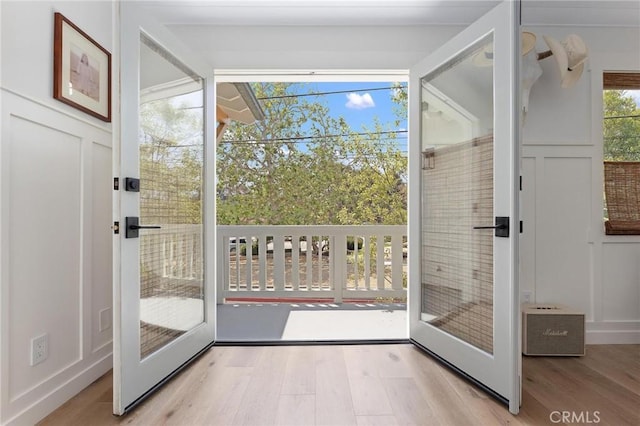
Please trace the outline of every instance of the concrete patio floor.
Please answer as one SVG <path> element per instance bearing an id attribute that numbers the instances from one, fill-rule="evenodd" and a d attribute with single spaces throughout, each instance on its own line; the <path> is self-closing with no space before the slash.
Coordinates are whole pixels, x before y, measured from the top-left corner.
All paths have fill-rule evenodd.
<path id="1" fill-rule="evenodd" d="M 330 303 L 247 303 L 238 302 L 217 305 L 217 342 L 286 341 L 325 341 L 348 340 L 381 340 L 408 339 L 408 329 L 405 303 L 344 303 L 340 304 Z"/>

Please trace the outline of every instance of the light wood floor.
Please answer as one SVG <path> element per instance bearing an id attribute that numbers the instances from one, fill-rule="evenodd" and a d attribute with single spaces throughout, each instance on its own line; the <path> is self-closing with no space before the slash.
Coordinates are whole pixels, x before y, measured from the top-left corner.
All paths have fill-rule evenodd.
<path id="1" fill-rule="evenodd" d="M 392 345 L 223 347 L 213 348 L 130 414 L 121 418 L 111 416 L 112 398 L 111 373 L 107 374 L 42 421 L 41 425 L 312 425 L 330 424 L 337 425 L 502 425 L 506 424 L 551 425 L 550 415 L 555 411 L 573 411 L 584 423 L 598 423 L 604 425 L 640 425 L 640 345 L 589 346 L 584 358 L 523 358 L 523 397 L 521 413 L 517 416 L 510 415 L 505 407 L 456 375 L 410 344 Z M 557 412 L 553 420 L 561 419 Z"/>

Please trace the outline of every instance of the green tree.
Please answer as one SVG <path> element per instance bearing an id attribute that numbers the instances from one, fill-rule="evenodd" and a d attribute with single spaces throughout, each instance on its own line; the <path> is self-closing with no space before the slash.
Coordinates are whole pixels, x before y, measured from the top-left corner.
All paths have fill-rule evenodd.
<path id="1" fill-rule="evenodd" d="M 294 96 L 294 85 L 283 83 L 259 83 L 252 86 L 257 98 L 261 99 L 266 119 L 250 125 L 232 121 L 217 149 L 218 213 L 218 224 L 304 224 L 325 223 L 330 220 L 322 206 L 326 202 L 327 190 L 330 185 L 329 177 L 334 174 L 336 166 L 332 160 L 337 138 L 330 136 L 337 133 L 337 122 L 329 116 L 327 107 L 307 99 Z M 300 135 L 312 135 L 315 139 L 300 139 Z"/>
<path id="2" fill-rule="evenodd" d="M 640 161 L 640 109 L 633 98 L 627 91 L 621 90 L 604 90 L 604 121 L 603 128 L 604 150 L 604 159 L 608 161 Z"/>
<path id="3" fill-rule="evenodd" d="M 406 224 L 406 199 L 407 163 L 406 158 L 399 150 L 389 143 L 389 135 L 379 121 L 375 120 L 373 129 L 364 128 L 362 132 L 352 135 L 344 140 L 343 148 L 350 156 L 347 164 L 349 172 L 348 178 L 343 180 L 341 190 L 343 197 L 349 202 L 341 204 L 338 214 L 338 222 L 344 224 L 360 224 L 364 223 L 379 224 Z"/>
<path id="4" fill-rule="evenodd" d="M 358 224 L 367 223 L 406 224 L 406 159 L 393 144 L 393 135 L 381 133 L 391 130 L 378 123 L 372 128 L 354 132 L 343 119 L 331 117 L 327 106 L 320 97 L 295 97 L 300 88 L 288 83 L 259 83 L 252 86 L 257 98 L 261 100 L 266 119 L 249 126 L 233 122 L 224 135 L 217 152 L 218 188 L 218 224 Z"/>
<path id="5" fill-rule="evenodd" d="M 408 92 L 407 83 L 395 82 L 392 85 L 391 96 L 391 100 L 394 102 L 393 111 L 396 116 L 395 125 L 396 127 L 400 125 L 400 123 L 407 119 L 408 113 Z"/>

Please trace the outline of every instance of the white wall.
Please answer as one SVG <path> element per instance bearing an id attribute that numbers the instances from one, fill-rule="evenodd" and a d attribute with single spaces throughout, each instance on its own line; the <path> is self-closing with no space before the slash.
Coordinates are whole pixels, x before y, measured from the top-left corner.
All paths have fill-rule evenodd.
<path id="1" fill-rule="evenodd" d="M 261 26 L 243 27 L 233 26 L 175 25 L 168 28 L 217 69 L 302 69 L 309 70 L 342 69 L 346 70 L 391 69 L 408 69 L 446 40 L 460 31 L 463 27 L 451 27 L 391 26 L 381 27 L 359 26 L 297 26 L 267 27 Z"/>
<path id="2" fill-rule="evenodd" d="M 541 36 L 546 33 L 561 42 L 571 32 L 580 35 L 589 47 L 589 59 L 581 79 L 570 89 L 560 89 L 559 71 L 553 56 L 542 61 L 543 74 L 531 91 L 530 108 L 524 128 L 523 169 L 523 207 L 524 233 L 522 237 L 521 288 L 532 292 L 536 303 L 563 303 L 587 313 L 587 343 L 640 343 L 640 236 L 606 236 L 603 227 L 602 80 L 602 70 L 640 70 L 640 30 L 636 28 L 524 27 L 538 35 L 537 51 L 549 49 Z"/>
<path id="3" fill-rule="evenodd" d="M 33 424 L 111 368 L 112 253 L 110 224 L 112 215 L 112 126 L 52 98 L 53 12 L 60 12 L 86 32 L 109 51 L 113 52 L 114 7 L 111 2 L 4 2 L 0 3 L 1 27 L 1 88 L 0 205 L 0 424 Z M 44 333 L 48 334 L 49 356 L 43 363 L 30 367 L 31 339 Z M 106 321 L 101 326 L 99 319 L 101 312 Z"/>

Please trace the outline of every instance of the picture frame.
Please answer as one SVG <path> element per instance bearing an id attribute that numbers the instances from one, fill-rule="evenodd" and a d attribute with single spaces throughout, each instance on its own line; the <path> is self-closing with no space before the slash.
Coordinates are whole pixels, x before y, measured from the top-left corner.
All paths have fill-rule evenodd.
<path id="1" fill-rule="evenodd" d="M 58 100 L 106 122 L 111 122 L 111 54 L 82 30 L 60 13 L 56 12 L 54 16 L 53 80 L 53 97 Z"/>

